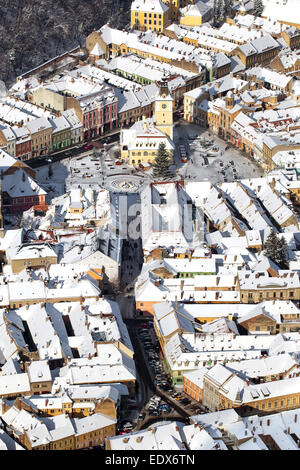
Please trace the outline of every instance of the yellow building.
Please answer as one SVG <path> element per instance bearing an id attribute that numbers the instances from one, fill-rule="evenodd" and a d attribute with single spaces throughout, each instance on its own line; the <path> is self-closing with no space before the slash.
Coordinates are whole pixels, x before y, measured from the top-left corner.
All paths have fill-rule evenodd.
<path id="1" fill-rule="evenodd" d="M 154 120 L 150 119 L 144 119 L 135 123 L 130 129 L 125 129 L 121 130 L 120 138 L 121 154 L 121 159 L 132 165 L 144 163 L 154 163 L 160 144 L 164 143 L 167 151 L 172 159 L 175 146 L 174 148 L 173 139 L 173 98 L 169 92 L 167 80 L 165 77 L 162 81 L 155 99 L 154 112 Z"/>
<path id="2" fill-rule="evenodd" d="M 153 164 L 156 158 L 160 144 L 164 143 L 171 159 L 174 151 L 174 145 L 167 135 L 157 129 L 153 124 L 151 120 L 143 120 L 135 123 L 130 129 L 121 131 L 120 139 L 121 151 L 121 159 L 127 162 L 131 165 L 137 165 L 144 163 Z"/>
<path id="3" fill-rule="evenodd" d="M 151 30 L 159 32 L 162 32 L 168 24 L 168 15 L 169 7 L 160 0 L 134 0 L 131 6 L 131 28 L 134 29 L 145 31 L 150 29 Z"/>
<path id="4" fill-rule="evenodd" d="M 267 413 L 281 412 L 291 409 L 299 408 L 300 398 L 299 386 L 300 380 L 298 373 L 291 374 L 293 378 L 288 378 L 281 380 L 274 380 L 259 384 L 250 384 L 248 380 L 243 380 L 231 371 L 225 369 L 220 363 L 214 368 L 210 369 L 203 378 L 203 405 L 207 407 L 211 412 L 232 408 L 241 408 L 243 415 L 255 414 L 259 415 L 263 415 Z M 217 370 L 223 372 L 222 379 L 219 379 L 220 375 L 216 375 Z"/>
<path id="5" fill-rule="evenodd" d="M 161 85 L 155 99 L 155 109 L 154 107 L 155 116 L 156 128 L 164 133 L 173 141 L 173 98 L 170 93 L 168 87 L 168 83 L 166 78 L 164 78 L 161 83 Z"/>
<path id="6" fill-rule="evenodd" d="M 35 268 L 47 266 L 51 264 L 57 264 L 57 254 L 49 244 L 39 243 L 41 244 L 25 244 L 21 246 L 18 250 L 10 259 L 11 266 L 13 274 L 17 274 L 19 273 L 28 267 L 35 267 Z"/>
<path id="7" fill-rule="evenodd" d="M 52 125 L 46 118 L 42 117 L 33 120 L 25 124 L 30 134 L 32 141 L 32 155 L 35 157 L 41 154 L 49 153 L 52 149 Z"/>
<path id="8" fill-rule="evenodd" d="M 190 4 L 185 7 L 180 9 L 179 15 L 180 15 L 179 21 L 180 25 L 189 26 L 199 26 L 206 22 L 210 19 L 212 15 L 212 8 L 201 2 L 198 2 L 194 4 Z"/>
<path id="9" fill-rule="evenodd" d="M 71 214 L 82 214 L 83 210 L 82 197 L 82 190 L 79 188 L 75 189 L 72 189 L 69 194 L 69 209 Z"/>

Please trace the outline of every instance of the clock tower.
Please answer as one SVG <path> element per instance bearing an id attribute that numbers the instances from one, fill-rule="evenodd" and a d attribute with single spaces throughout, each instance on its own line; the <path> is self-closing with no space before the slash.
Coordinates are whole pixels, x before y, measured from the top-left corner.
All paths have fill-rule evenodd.
<path id="1" fill-rule="evenodd" d="M 170 93 L 168 88 L 168 84 L 167 77 L 164 76 L 161 82 L 161 84 L 155 98 L 155 127 L 166 134 L 173 141 L 173 98 Z"/>

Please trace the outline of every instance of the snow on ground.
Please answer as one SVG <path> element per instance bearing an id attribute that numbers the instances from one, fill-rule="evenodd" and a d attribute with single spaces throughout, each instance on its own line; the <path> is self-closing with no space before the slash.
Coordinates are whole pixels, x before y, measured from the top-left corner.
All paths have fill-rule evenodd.
<path id="1" fill-rule="evenodd" d="M 50 203 L 53 198 L 61 195 L 65 193 L 65 182 L 69 174 L 69 159 L 65 159 L 51 164 L 52 173 L 49 177 L 49 166 L 47 165 L 41 167 L 36 169 L 36 181 L 48 192 L 46 200 L 48 204 Z"/>
<path id="2" fill-rule="evenodd" d="M 229 146 L 227 142 L 212 134 L 207 130 L 191 124 L 182 124 L 175 128 L 174 136 L 176 145 L 175 160 L 178 176 L 188 179 L 199 181 L 208 180 L 214 184 L 225 181 L 232 181 L 244 178 L 263 176 L 263 171 L 256 163 L 233 147 Z M 178 145 L 184 145 L 187 153 L 188 159 L 187 163 L 182 163 L 179 153 Z M 226 146 L 230 148 L 225 150 Z"/>
<path id="3" fill-rule="evenodd" d="M 174 138 L 176 148 L 174 158 L 174 172 L 180 178 L 199 181 L 208 180 L 215 184 L 220 182 L 246 178 L 262 176 L 263 172 L 254 161 L 247 157 L 238 150 L 230 146 L 224 141 L 207 130 L 195 125 L 187 123 L 182 123 L 174 129 Z M 50 164 L 53 174 L 49 176 L 49 165 L 44 166 L 36 170 L 36 180 L 48 192 L 47 203 L 51 203 L 52 199 L 63 194 L 71 188 L 87 185 L 96 189 L 105 187 L 110 190 L 118 191 L 118 183 L 125 184 L 135 181 L 134 187 L 138 186 L 138 193 L 151 176 L 151 171 L 138 171 L 132 166 L 126 164 L 116 165 L 116 161 L 119 156 L 119 144 L 112 144 L 104 151 L 93 151 L 86 155 L 75 157 Z M 179 145 L 184 145 L 188 159 L 187 163 L 182 163 L 179 153 Z M 120 192 L 127 192 L 125 187 L 120 188 Z M 128 188 L 128 192 L 132 192 L 134 188 Z"/>

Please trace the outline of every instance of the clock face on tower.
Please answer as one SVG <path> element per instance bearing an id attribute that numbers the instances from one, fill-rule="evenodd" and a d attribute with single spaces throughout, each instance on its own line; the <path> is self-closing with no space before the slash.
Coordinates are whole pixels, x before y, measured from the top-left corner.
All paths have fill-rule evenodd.
<path id="1" fill-rule="evenodd" d="M 167 108 L 167 105 L 166 104 L 162 104 L 162 108 L 165 109 Z"/>

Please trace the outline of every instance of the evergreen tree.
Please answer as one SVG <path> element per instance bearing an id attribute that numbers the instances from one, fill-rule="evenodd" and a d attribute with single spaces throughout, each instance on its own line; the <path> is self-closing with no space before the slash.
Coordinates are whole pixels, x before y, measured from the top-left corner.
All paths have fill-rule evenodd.
<path id="1" fill-rule="evenodd" d="M 231 14 L 232 4 L 232 0 L 224 0 L 224 4 L 225 16 L 229 16 Z"/>
<path id="2" fill-rule="evenodd" d="M 221 19 L 225 19 L 226 17 L 225 1 L 224 0 L 220 0 L 219 3 L 219 13 L 220 11 L 219 15 Z"/>
<path id="3" fill-rule="evenodd" d="M 153 178 L 155 179 L 159 178 L 160 179 L 172 179 L 173 177 L 172 173 L 170 170 L 171 161 L 169 155 L 168 151 L 166 150 L 166 146 L 163 142 L 159 146 L 158 152 L 153 167 Z"/>
<path id="4" fill-rule="evenodd" d="M 264 245 L 264 255 L 269 258 L 273 260 L 276 256 L 277 250 L 276 251 L 277 241 L 277 237 L 274 231 L 272 229 L 271 232 L 267 238 L 267 239 Z"/>
<path id="5" fill-rule="evenodd" d="M 286 240 L 282 236 L 281 238 L 272 230 L 267 239 L 264 246 L 264 255 L 269 258 L 278 265 L 282 265 L 286 263 L 288 259 L 288 252 Z"/>
<path id="6" fill-rule="evenodd" d="M 220 0 L 214 0 L 213 9 L 213 25 L 215 26 L 219 23 L 220 13 Z"/>
<path id="7" fill-rule="evenodd" d="M 286 264 L 288 260 L 288 248 L 287 243 L 284 237 L 282 236 L 279 240 L 279 264 Z"/>
<path id="8" fill-rule="evenodd" d="M 254 0 L 254 16 L 261 16 L 261 15 L 263 11 L 263 5 L 262 0 Z"/>

